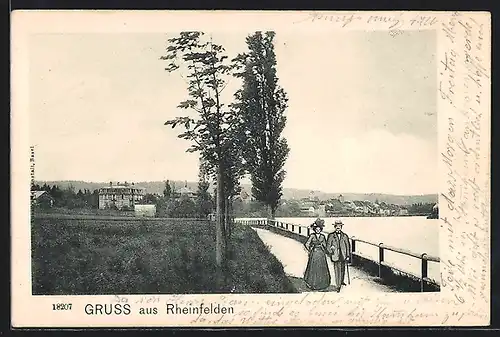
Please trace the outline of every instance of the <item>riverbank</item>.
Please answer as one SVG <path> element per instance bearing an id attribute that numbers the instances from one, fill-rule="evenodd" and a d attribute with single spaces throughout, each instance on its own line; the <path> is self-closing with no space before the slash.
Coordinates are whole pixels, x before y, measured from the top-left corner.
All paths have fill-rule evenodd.
<path id="1" fill-rule="evenodd" d="M 216 287 L 215 250 L 215 231 L 214 224 L 207 221 L 174 220 L 138 221 L 123 219 L 115 221 L 83 219 L 62 219 L 46 218 L 35 219 L 32 225 L 32 282 L 34 295 L 151 294 L 185 294 L 226 292 L 241 293 L 292 293 L 297 291 L 284 273 L 282 264 L 278 260 L 266 247 L 255 232 L 247 226 L 235 224 L 229 245 L 228 280 L 223 290 Z"/>

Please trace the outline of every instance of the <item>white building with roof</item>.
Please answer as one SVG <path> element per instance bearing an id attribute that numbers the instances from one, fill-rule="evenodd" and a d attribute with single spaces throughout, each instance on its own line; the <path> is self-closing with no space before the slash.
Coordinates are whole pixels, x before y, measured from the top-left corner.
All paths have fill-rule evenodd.
<path id="1" fill-rule="evenodd" d="M 54 199 L 47 191 L 41 190 L 35 190 L 37 191 L 32 191 L 32 197 L 35 204 L 38 205 L 49 207 L 53 207 L 54 203 Z"/>
<path id="2" fill-rule="evenodd" d="M 128 208 L 132 208 L 136 204 L 140 202 L 143 198 L 145 193 L 145 189 L 140 187 L 135 186 L 134 183 L 130 184 L 126 182 L 122 184 L 118 183 L 115 185 L 110 181 L 110 185 L 99 189 L 99 209 L 107 209 L 115 207 L 119 209 Z"/>

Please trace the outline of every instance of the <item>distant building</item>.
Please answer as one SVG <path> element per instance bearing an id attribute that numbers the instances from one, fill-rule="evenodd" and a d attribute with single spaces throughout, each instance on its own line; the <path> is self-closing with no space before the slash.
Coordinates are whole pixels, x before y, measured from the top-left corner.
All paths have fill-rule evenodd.
<path id="1" fill-rule="evenodd" d="M 350 211 L 355 210 L 356 206 L 353 201 L 347 201 L 343 203 L 343 207 L 348 210 Z"/>
<path id="2" fill-rule="evenodd" d="M 385 216 L 389 216 L 391 213 L 392 212 L 388 209 L 379 208 L 381 209 L 379 211 L 380 215 Z"/>
<path id="3" fill-rule="evenodd" d="M 156 215 L 156 207 L 155 205 L 147 204 L 135 204 L 134 207 L 135 216 L 142 217 L 155 217 Z"/>
<path id="4" fill-rule="evenodd" d="M 315 202 L 319 201 L 319 197 L 317 196 L 315 191 L 310 191 L 308 199 L 309 201 L 313 201 Z"/>
<path id="5" fill-rule="evenodd" d="M 429 214 L 427 218 L 430 219 L 438 219 L 439 217 L 439 207 L 437 202 L 433 207 L 431 213 L 432 214 Z"/>
<path id="6" fill-rule="evenodd" d="M 340 200 L 336 199 L 331 199 L 326 206 L 326 212 L 332 214 L 341 213 L 343 210 L 349 208 L 347 207 L 343 207 L 348 205 L 342 203 Z"/>
<path id="7" fill-rule="evenodd" d="M 301 207 L 301 213 L 305 215 L 311 216 L 315 216 L 316 214 L 316 210 L 313 206 L 307 207 Z"/>
<path id="8" fill-rule="evenodd" d="M 378 207 L 377 210 L 378 214 L 382 215 L 383 216 L 390 216 L 391 214 L 391 205 L 383 201 L 378 203 Z"/>
<path id="9" fill-rule="evenodd" d="M 53 207 L 54 203 L 54 199 L 47 191 L 41 190 L 36 190 L 38 191 L 33 191 L 33 195 L 35 204 L 41 207 L 48 208 Z"/>
<path id="10" fill-rule="evenodd" d="M 321 217 L 325 217 L 327 213 L 326 212 L 326 207 L 323 203 L 323 205 L 319 205 L 317 209 L 317 216 Z"/>
<path id="11" fill-rule="evenodd" d="M 145 193 L 145 189 L 135 186 L 134 183 L 130 184 L 126 182 L 123 184 L 117 183 L 119 184 L 114 185 L 110 181 L 110 185 L 99 189 L 99 209 L 107 209 L 115 207 L 119 209 L 127 208 L 131 208 L 140 202 L 143 198 Z"/>
<path id="12" fill-rule="evenodd" d="M 408 215 L 408 209 L 404 208 L 400 208 L 398 213 L 400 216 L 407 215 Z"/>
<path id="13" fill-rule="evenodd" d="M 376 214 L 377 212 L 377 211 L 374 204 L 370 201 L 368 200 L 366 200 L 362 202 L 364 207 L 364 211 L 365 213 Z"/>
<path id="14" fill-rule="evenodd" d="M 193 191 L 187 186 L 187 182 L 186 182 L 184 187 L 181 188 L 178 193 L 180 198 L 185 198 L 192 199 L 196 198 L 197 193 Z"/>
<path id="15" fill-rule="evenodd" d="M 363 202 L 358 200 L 354 200 L 353 203 L 355 207 L 356 208 L 354 208 L 357 213 L 367 213 L 367 210 L 365 210 L 365 206 Z"/>

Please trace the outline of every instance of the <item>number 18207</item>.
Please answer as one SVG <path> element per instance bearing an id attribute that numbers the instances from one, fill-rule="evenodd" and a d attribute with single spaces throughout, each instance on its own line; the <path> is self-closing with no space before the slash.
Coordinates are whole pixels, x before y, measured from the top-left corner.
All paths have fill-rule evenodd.
<path id="1" fill-rule="evenodd" d="M 72 308 L 72 304 L 70 303 L 59 303 L 55 304 L 51 304 L 53 305 L 53 310 L 71 310 Z"/>

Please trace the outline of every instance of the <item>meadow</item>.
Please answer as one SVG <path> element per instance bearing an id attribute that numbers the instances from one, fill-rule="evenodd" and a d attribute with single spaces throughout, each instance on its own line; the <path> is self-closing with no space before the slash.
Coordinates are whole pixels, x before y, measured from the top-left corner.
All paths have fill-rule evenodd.
<path id="1" fill-rule="evenodd" d="M 283 270 L 283 266 L 262 242 L 255 231 L 246 226 L 235 224 L 231 236 L 228 251 L 228 280 L 223 290 L 216 287 L 215 248 L 215 231 L 214 224 L 207 221 L 150 219 L 151 220 L 134 220 L 44 219 L 36 218 L 32 224 L 32 290 L 34 295 L 157 294 L 186 294 L 227 292 L 242 293 L 289 293 L 297 292 Z"/>

